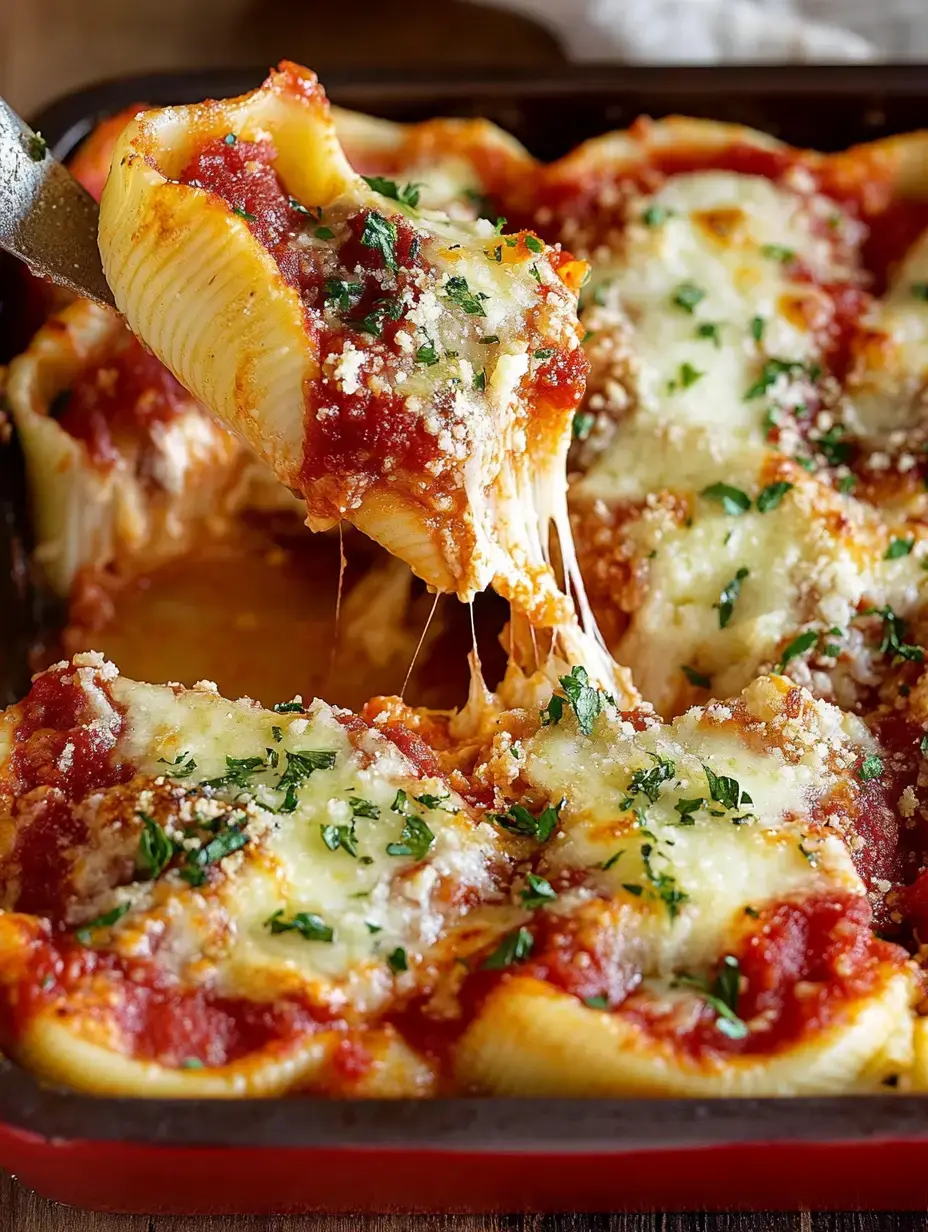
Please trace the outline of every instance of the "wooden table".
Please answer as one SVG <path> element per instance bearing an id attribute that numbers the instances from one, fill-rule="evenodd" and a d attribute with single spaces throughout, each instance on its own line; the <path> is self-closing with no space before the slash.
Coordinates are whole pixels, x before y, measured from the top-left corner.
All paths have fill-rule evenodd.
<path id="1" fill-rule="evenodd" d="M 517 17 L 471 6 L 458 0 L 354 0 L 350 23 L 339 22 L 338 9 L 299 0 L 65 0 L 0 0 L 0 92 L 27 115 L 52 97 L 100 78 L 144 70 L 270 64 L 285 56 L 311 64 L 324 77 L 326 71 L 431 69 L 439 77 L 445 69 L 483 66 L 543 68 L 562 61 L 560 49 L 546 32 Z M 183 1232 L 193 1228 L 205 1232 L 389 1232 L 415 1228 L 416 1232 L 926 1232 L 926 1215 L 786 1214 L 532 1216 L 370 1217 L 355 1216 L 249 1220 L 106 1216 L 76 1211 L 45 1202 L 0 1173 L 0 1232 Z"/>

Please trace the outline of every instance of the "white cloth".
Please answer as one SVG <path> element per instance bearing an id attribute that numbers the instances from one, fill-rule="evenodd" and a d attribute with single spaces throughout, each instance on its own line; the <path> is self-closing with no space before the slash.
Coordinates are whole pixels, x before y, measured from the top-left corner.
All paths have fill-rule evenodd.
<path id="1" fill-rule="evenodd" d="M 928 0 L 503 0 L 505 4 L 551 29 L 573 60 L 682 64 L 808 62 L 829 63 L 889 60 L 928 61 Z M 498 4 L 501 0 L 479 0 Z"/>

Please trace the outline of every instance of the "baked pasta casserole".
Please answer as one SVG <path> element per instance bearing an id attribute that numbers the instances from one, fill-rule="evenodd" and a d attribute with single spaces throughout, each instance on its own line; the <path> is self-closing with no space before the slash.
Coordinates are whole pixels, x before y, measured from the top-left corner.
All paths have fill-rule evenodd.
<path id="1" fill-rule="evenodd" d="M 84 142 L 71 169 L 100 200 L 100 254 L 120 312 L 61 298 L 4 377 L 5 399 L 25 457 L 33 504 L 35 572 L 68 612 L 56 646 L 38 653 L 30 692 L 0 717 L 0 1048 L 44 1080 L 95 1094 L 236 1097 L 301 1093 L 345 1097 L 453 1095 L 752 1096 L 924 1090 L 928 1085 L 928 669 L 928 136 L 916 133 L 829 155 L 791 148 L 755 130 L 690 119 L 640 120 L 545 165 L 487 121 L 441 119 L 405 126 L 331 108 L 313 73 L 286 62 L 243 98 L 115 115 Z"/>

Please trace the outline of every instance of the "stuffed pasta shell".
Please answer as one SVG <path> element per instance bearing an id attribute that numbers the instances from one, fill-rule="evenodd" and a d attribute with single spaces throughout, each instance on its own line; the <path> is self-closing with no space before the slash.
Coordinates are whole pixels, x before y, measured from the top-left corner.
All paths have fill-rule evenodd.
<path id="1" fill-rule="evenodd" d="M 486 219 L 464 224 L 421 208 L 415 187 L 365 181 L 352 170 L 339 145 L 325 96 L 312 73 L 285 63 L 260 89 L 237 100 L 144 113 L 122 131 L 101 203 L 100 244 L 108 279 L 131 327 L 197 397 L 240 433 L 286 485 L 305 496 L 310 527 L 322 530 L 345 518 L 403 559 L 432 587 L 468 598 L 491 583 L 538 627 L 572 620 L 572 601 L 559 589 L 549 563 L 548 528 L 554 521 L 566 575 L 579 587 L 566 517 L 564 459 L 586 372 L 575 308 L 586 266 L 525 230 L 508 236 Z"/>

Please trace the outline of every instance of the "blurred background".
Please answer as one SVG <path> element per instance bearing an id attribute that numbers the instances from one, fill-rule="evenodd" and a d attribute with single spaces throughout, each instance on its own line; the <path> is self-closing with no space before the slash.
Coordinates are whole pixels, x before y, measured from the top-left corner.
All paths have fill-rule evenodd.
<path id="1" fill-rule="evenodd" d="M 125 73 L 172 68 L 265 66 L 285 56 L 308 63 L 321 73 L 349 70 L 402 77 L 406 72 L 437 78 L 454 69 L 542 70 L 571 59 L 654 63 L 928 61 L 928 0 L 665 0 L 513 0 L 495 5 L 457 0 L 353 0 L 350 9 L 308 0 L 31 0 L 0 0 L 0 91 L 25 113 L 78 86 Z"/>

